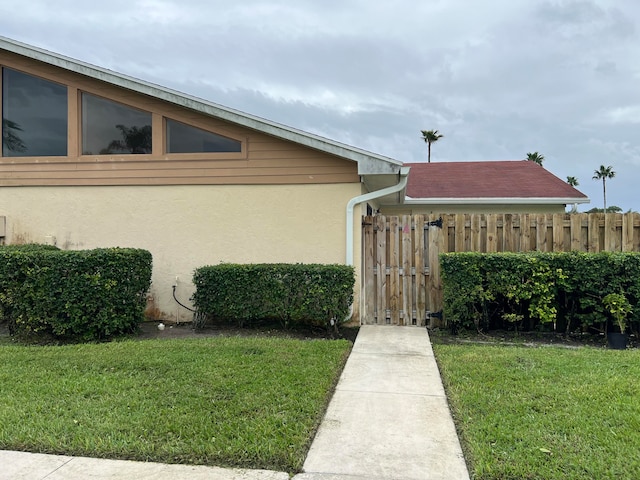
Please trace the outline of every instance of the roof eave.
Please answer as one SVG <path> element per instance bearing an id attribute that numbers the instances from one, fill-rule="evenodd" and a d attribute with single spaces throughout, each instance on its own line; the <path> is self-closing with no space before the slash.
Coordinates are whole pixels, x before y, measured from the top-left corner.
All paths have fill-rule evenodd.
<path id="1" fill-rule="evenodd" d="M 429 205 L 450 204 L 454 205 L 475 204 L 488 204 L 492 205 L 501 204 L 515 204 L 519 205 L 528 204 L 542 205 L 573 204 L 581 204 L 590 203 L 590 199 L 586 197 L 575 198 L 569 197 L 481 197 L 457 198 L 416 198 L 406 197 L 404 201 L 404 205 Z"/>
<path id="2" fill-rule="evenodd" d="M 92 78 L 103 81 L 139 93 L 147 95 L 245 127 L 317 150 L 357 162 L 359 175 L 398 174 L 403 162 L 334 141 L 321 136 L 306 132 L 258 117 L 142 80 L 99 67 L 4 37 L 0 36 L 0 48 L 16 54 L 52 65 Z"/>

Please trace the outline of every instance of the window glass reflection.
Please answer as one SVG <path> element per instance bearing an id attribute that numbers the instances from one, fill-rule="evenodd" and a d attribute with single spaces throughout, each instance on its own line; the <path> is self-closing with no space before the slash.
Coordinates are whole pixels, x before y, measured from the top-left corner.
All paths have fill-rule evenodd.
<path id="1" fill-rule="evenodd" d="M 2 68 L 2 156 L 7 157 L 40 156 L 67 156 L 67 131 L 68 127 L 67 90 L 65 86 L 8 68 Z"/>
<path id="2" fill-rule="evenodd" d="M 236 140 L 213 133 L 169 119 L 166 119 L 166 147 L 167 153 L 190 153 L 213 152 L 241 152 L 241 142 Z"/>
<path id="3" fill-rule="evenodd" d="M 84 155 L 129 154 L 150 154 L 152 150 L 152 138 L 151 113 L 135 109 L 91 94 L 82 93 L 82 151 Z"/>

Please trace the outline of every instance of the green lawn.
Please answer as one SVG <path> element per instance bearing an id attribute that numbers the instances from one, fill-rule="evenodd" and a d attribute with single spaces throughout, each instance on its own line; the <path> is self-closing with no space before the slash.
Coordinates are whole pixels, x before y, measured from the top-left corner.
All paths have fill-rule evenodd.
<path id="1" fill-rule="evenodd" d="M 585 347 L 576 349 L 549 347 L 528 348 L 523 346 L 453 345 L 433 345 L 472 476 L 476 480 L 515 479 L 640 479 L 640 350 L 615 351 Z"/>
<path id="2" fill-rule="evenodd" d="M 130 341 L 50 347 L 0 345 L 0 449 L 112 458 L 271 469 L 293 472 L 300 470 L 311 441 L 352 344 L 344 340 L 299 340 L 279 338 L 212 337 L 200 339 Z"/>

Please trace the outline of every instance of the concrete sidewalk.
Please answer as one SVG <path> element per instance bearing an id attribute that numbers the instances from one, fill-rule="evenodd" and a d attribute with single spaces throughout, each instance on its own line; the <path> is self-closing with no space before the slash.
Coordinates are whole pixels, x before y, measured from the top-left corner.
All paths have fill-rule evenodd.
<path id="1" fill-rule="evenodd" d="M 289 480 L 288 473 L 262 470 L 228 469 L 204 466 L 174 465 L 145 462 L 141 462 L 39 454 L 20 452 L 0 451 L 0 480 L 119 480 L 179 480 L 183 479 L 194 480 Z"/>
<path id="2" fill-rule="evenodd" d="M 303 473 L 294 476 L 294 480 L 468 480 L 469 476 L 460 447 L 426 329 L 416 327 L 362 326 L 354 346 L 303 467 Z M 214 467 L 176 465 L 0 451 L 0 479 L 21 480 L 139 479 L 152 480 L 200 479 L 217 480 L 289 480 L 288 473 L 262 470 L 226 469 Z"/>
<path id="3" fill-rule="evenodd" d="M 458 480 L 469 479 L 468 473 L 426 329 L 414 327 L 380 326 L 362 326 L 328 409 L 304 464 L 304 473 L 297 475 L 295 480 L 392 480 Z"/>

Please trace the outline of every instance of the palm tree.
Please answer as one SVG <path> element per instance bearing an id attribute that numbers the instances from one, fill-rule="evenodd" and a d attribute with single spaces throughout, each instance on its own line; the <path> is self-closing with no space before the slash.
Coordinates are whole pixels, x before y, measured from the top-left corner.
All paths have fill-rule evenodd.
<path id="1" fill-rule="evenodd" d="M 443 135 L 438 133 L 438 130 L 420 130 L 423 136 L 423 140 L 428 144 L 428 163 L 430 163 L 431 149 L 431 144 L 439 140 Z"/>
<path id="2" fill-rule="evenodd" d="M 604 165 L 601 165 L 599 169 L 594 171 L 594 175 L 592 178 L 595 180 L 602 180 L 603 184 L 603 190 L 604 210 L 605 214 L 607 212 L 606 199 L 606 179 L 610 179 L 615 177 L 616 172 L 614 171 L 612 166 L 605 167 Z"/>
<path id="3" fill-rule="evenodd" d="M 532 153 L 531 152 L 527 153 L 527 160 L 535 163 L 541 166 L 545 158 L 544 155 L 540 154 L 537 151 Z"/>
<path id="4" fill-rule="evenodd" d="M 577 177 L 571 176 L 567 176 L 567 183 L 574 188 L 579 185 L 579 183 Z M 574 203 L 572 208 L 571 213 L 577 213 L 577 203 Z"/>
<path id="5" fill-rule="evenodd" d="M 10 120 L 3 118 L 2 121 L 2 144 L 5 149 L 10 152 L 25 152 L 27 148 L 24 142 L 16 132 L 23 131 L 19 124 Z"/>
<path id="6" fill-rule="evenodd" d="M 152 152 L 152 129 L 151 125 L 145 125 L 141 127 L 133 126 L 129 127 L 119 124 L 115 126 L 121 132 L 122 140 L 114 140 L 104 149 L 99 152 L 102 154 L 119 153 L 123 152 L 137 154 L 147 154 Z"/>

